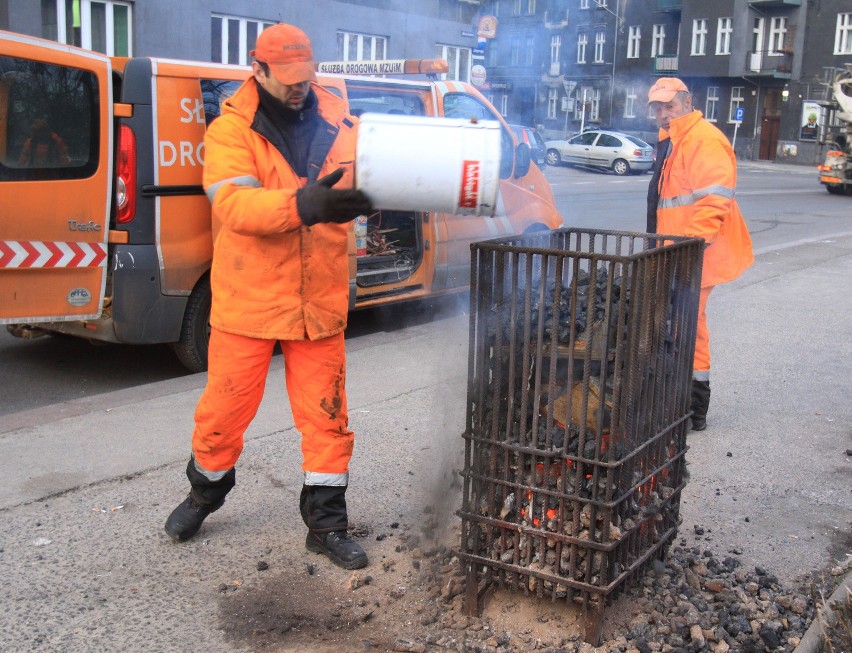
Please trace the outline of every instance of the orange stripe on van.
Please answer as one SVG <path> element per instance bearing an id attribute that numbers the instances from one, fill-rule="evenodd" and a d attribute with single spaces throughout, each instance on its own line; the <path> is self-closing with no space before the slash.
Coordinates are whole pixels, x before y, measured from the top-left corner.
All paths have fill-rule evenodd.
<path id="1" fill-rule="evenodd" d="M 107 254 L 106 244 L 101 243 L 67 242 L 23 241 L 0 241 L 0 269 L 19 268 L 83 268 L 104 267 Z"/>

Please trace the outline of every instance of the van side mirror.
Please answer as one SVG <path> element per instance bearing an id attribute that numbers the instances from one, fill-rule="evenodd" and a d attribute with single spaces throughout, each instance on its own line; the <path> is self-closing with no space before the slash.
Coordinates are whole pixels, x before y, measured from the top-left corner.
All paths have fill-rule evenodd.
<path id="1" fill-rule="evenodd" d="M 529 145 L 525 143 L 520 143 L 517 147 L 515 154 L 514 172 L 514 176 L 516 179 L 525 176 L 529 171 L 531 163 L 531 149 Z"/>

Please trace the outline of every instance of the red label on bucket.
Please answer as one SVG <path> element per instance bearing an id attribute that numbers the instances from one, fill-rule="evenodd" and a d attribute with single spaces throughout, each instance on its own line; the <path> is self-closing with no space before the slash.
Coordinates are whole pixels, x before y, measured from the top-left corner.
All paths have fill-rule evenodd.
<path id="1" fill-rule="evenodd" d="M 464 160 L 462 170 L 462 181 L 459 207 L 476 209 L 478 200 L 480 179 L 480 172 L 481 166 L 480 161 L 468 160 Z"/>

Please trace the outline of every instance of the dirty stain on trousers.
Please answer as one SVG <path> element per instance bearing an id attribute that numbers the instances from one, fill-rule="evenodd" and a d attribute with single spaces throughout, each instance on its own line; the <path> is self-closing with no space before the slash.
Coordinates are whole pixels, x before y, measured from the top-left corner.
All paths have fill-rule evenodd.
<path id="1" fill-rule="evenodd" d="M 343 333 L 317 340 L 274 340 L 253 338 L 229 333 L 213 328 L 211 334 L 208 383 L 196 409 L 192 446 L 196 463 L 207 472 L 227 471 L 234 466 L 243 449 L 245 431 L 255 416 L 262 399 L 272 354 L 276 342 L 280 342 L 284 359 L 286 384 L 295 426 L 301 434 L 303 460 L 302 465 L 307 485 L 346 485 L 349 462 L 353 451 L 354 433 L 349 430 L 345 388 L 345 347 Z"/>

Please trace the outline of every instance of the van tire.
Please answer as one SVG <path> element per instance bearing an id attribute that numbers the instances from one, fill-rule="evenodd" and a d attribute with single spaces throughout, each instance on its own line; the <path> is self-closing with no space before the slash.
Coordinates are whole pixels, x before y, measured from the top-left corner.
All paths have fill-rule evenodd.
<path id="1" fill-rule="evenodd" d="M 189 371 L 194 373 L 206 371 L 208 366 L 208 352 L 210 332 L 209 322 L 212 299 L 209 276 L 204 276 L 196 285 L 189 298 L 185 312 L 179 341 L 171 345 L 178 359 Z"/>

